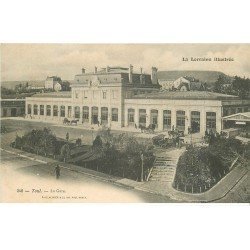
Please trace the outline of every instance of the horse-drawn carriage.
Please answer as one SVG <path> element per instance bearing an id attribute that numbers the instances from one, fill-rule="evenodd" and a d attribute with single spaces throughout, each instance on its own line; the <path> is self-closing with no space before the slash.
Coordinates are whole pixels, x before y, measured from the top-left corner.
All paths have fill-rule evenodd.
<path id="1" fill-rule="evenodd" d="M 140 124 L 139 127 L 140 130 L 141 128 L 141 132 L 144 133 L 154 133 L 156 126 L 155 124 L 151 124 L 147 127 L 143 125 Z"/>
<path id="2" fill-rule="evenodd" d="M 164 148 L 168 148 L 174 145 L 174 139 L 166 138 L 167 137 L 163 134 L 159 134 L 161 135 L 158 135 L 152 138 L 153 144 L 158 147 Z"/>
<path id="3" fill-rule="evenodd" d="M 75 119 L 71 120 L 69 120 L 66 118 L 64 118 L 63 123 L 65 125 L 75 125 L 76 126 L 79 121 L 80 120 Z"/>

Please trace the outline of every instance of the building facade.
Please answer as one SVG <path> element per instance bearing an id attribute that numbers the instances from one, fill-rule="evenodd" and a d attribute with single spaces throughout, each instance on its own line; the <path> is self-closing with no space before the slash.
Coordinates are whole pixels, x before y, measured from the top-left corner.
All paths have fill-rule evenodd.
<path id="1" fill-rule="evenodd" d="M 88 73 L 83 68 L 81 74 L 76 75 L 70 92 L 56 92 L 39 94 L 26 98 L 26 115 L 31 116 L 36 119 L 49 120 L 60 122 L 66 118 L 79 120 L 79 123 L 88 126 L 99 124 L 105 125 L 113 129 L 130 128 L 146 127 L 154 123 L 157 131 L 165 131 L 178 128 L 177 129 L 187 134 L 190 130 L 204 134 L 206 130 L 215 130 L 219 132 L 223 129 L 222 117 L 239 111 L 240 110 L 247 112 L 250 105 L 250 100 L 242 100 L 238 97 L 216 93 L 201 91 L 161 91 L 157 78 L 157 68 L 152 67 L 152 74 L 144 74 L 141 68 L 140 72 L 135 73 L 131 64 L 129 68 L 115 67 L 107 67 L 99 70 L 95 67 L 94 72 Z"/>
<path id="2" fill-rule="evenodd" d="M 24 116 L 25 114 L 25 100 L 23 99 L 1 99 L 1 117 L 11 117 Z"/>
<path id="3" fill-rule="evenodd" d="M 62 81 L 60 77 L 54 76 L 50 77 L 47 77 L 45 81 L 45 89 L 51 89 L 57 91 L 61 91 L 62 87 L 61 84 L 62 86 Z"/>

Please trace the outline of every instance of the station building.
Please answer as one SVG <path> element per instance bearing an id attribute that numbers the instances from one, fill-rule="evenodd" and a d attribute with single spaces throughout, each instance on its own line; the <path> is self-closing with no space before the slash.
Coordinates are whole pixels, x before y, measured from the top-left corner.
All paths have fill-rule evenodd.
<path id="1" fill-rule="evenodd" d="M 60 123 L 66 118 L 70 120 L 75 119 L 79 120 L 79 124 L 83 126 L 90 127 L 96 124 L 106 125 L 112 129 L 118 129 L 127 128 L 133 130 L 141 125 L 146 127 L 154 123 L 157 131 L 165 131 L 178 128 L 177 129 L 187 134 L 190 130 L 204 134 L 206 130 L 215 130 L 219 133 L 223 128 L 223 117 L 240 112 L 248 112 L 250 105 L 250 100 L 243 100 L 236 96 L 227 95 L 218 93 L 202 91 L 171 91 L 161 90 L 157 77 L 157 68 L 153 67 L 151 74 L 145 74 L 141 68 L 139 72 L 134 72 L 132 64 L 128 68 L 118 67 L 107 67 L 99 70 L 95 67 L 93 72 L 87 73 L 83 68 L 81 74 L 76 75 L 70 92 L 55 92 L 39 94 L 26 98 L 26 117 L 30 116 L 35 119 L 54 121 Z"/>
<path id="2" fill-rule="evenodd" d="M 1 117 L 11 117 L 24 116 L 25 114 L 25 100 L 23 99 L 1 99 Z"/>

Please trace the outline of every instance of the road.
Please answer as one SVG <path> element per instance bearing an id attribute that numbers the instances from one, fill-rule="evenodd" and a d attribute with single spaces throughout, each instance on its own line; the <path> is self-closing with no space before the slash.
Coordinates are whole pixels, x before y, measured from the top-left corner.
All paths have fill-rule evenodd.
<path id="1" fill-rule="evenodd" d="M 1 166 L 0 171 L 1 181 L 0 200 L 7 202 L 94 202 L 155 202 L 159 203 L 164 202 L 174 202 L 170 198 L 118 185 L 114 183 L 110 183 L 88 176 L 83 173 L 79 173 L 61 168 L 61 175 L 59 180 L 56 180 L 52 163 L 43 163 L 3 151 L 1 151 Z M 15 122 L 8 120 L 3 120 L 2 124 L 10 127 L 12 131 L 17 131 L 19 133 L 23 133 L 28 130 L 44 127 L 44 125 L 40 123 L 30 122 L 28 123 L 24 121 Z M 60 127 L 51 127 L 53 131 L 57 134 L 58 132 L 65 133 Z M 2 136 L 1 147 L 4 148 L 7 144 L 3 137 L 7 135 Z M 77 130 L 70 129 L 72 136 L 78 136 Z M 82 130 L 81 133 L 85 132 L 87 135 L 87 131 Z M 15 136 L 15 132 L 11 133 Z"/>

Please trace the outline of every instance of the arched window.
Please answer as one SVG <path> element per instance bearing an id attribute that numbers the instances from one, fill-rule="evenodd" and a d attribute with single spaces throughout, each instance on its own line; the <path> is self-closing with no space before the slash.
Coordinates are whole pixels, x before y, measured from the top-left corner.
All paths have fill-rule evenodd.
<path id="1" fill-rule="evenodd" d="M 215 131 L 216 129 L 216 113 L 214 112 L 206 112 L 206 127 L 208 130 L 212 130 Z"/>
<path id="2" fill-rule="evenodd" d="M 83 122 L 89 122 L 89 107 L 85 106 L 83 108 Z"/>
<path id="3" fill-rule="evenodd" d="M 47 116 L 51 116 L 51 105 L 47 105 L 46 108 L 46 114 Z"/>
<path id="4" fill-rule="evenodd" d="M 118 108 L 112 108 L 112 121 L 118 121 Z"/>
<path id="5" fill-rule="evenodd" d="M 106 124 L 108 121 L 108 108 L 106 107 L 102 107 L 101 110 L 101 122 L 102 124 Z"/>
<path id="6" fill-rule="evenodd" d="M 75 118 L 80 118 L 80 108 L 81 107 L 77 106 L 74 108 L 75 114 Z"/>
<path id="7" fill-rule="evenodd" d="M 60 117 L 65 117 L 65 107 L 63 104 L 60 108 Z"/>
<path id="8" fill-rule="evenodd" d="M 59 106 L 55 105 L 53 107 L 53 116 L 58 116 L 58 107 Z"/>
<path id="9" fill-rule="evenodd" d="M 200 112 L 198 111 L 191 111 L 191 131 L 189 132 L 194 133 L 200 132 Z"/>
<path id="10" fill-rule="evenodd" d="M 40 105 L 40 115 L 44 115 L 44 105 Z"/>
<path id="11" fill-rule="evenodd" d="M 34 115 L 38 115 L 38 105 L 35 104 L 34 107 Z"/>
<path id="12" fill-rule="evenodd" d="M 31 105 L 31 104 L 28 104 L 28 114 L 31 114 L 31 108 L 32 110 Z"/>
<path id="13" fill-rule="evenodd" d="M 134 126 L 135 120 L 135 110 L 133 109 L 128 109 L 128 125 L 130 126 Z"/>
<path id="14" fill-rule="evenodd" d="M 185 131 L 185 111 L 179 110 L 176 112 L 176 125 L 177 129 L 181 131 Z"/>
<path id="15" fill-rule="evenodd" d="M 164 110 L 163 113 L 163 129 L 170 130 L 171 128 L 171 110 Z"/>
<path id="16" fill-rule="evenodd" d="M 156 109 L 152 110 L 151 111 L 151 118 L 150 123 L 156 125 L 157 128 L 158 124 L 158 110 L 154 110 Z"/>
<path id="17" fill-rule="evenodd" d="M 92 122 L 93 124 L 97 124 L 98 122 L 98 107 L 93 107 L 91 108 L 92 114 Z"/>
<path id="18" fill-rule="evenodd" d="M 146 126 L 146 109 L 139 109 L 139 125 L 144 126 Z"/>

